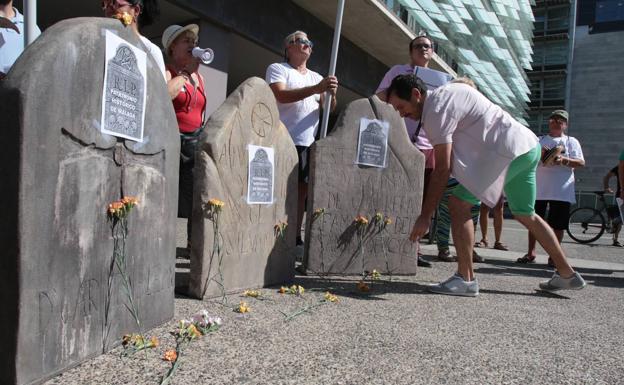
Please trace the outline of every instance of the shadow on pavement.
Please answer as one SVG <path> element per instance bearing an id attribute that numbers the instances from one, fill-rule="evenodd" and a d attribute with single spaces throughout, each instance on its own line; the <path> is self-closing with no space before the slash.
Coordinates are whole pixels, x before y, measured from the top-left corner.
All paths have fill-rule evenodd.
<path id="1" fill-rule="evenodd" d="M 303 286 L 309 291 L 323 292 L 328 291 L 346 297 L 365 300 L 378 300 L 382 301 L 387 299 L 378 296 L 388 293 L 413 294 L 433 294 L 426 291 L 427 286 L 413 282 L 400 281 L 394 280 L 390 281 L 386 276 L 382 279 L 371 284 L 369 280 L 365 281 L 370 288 L 369 292 L 358 291 L 357 284 L 360 280 L 358 276 L 350 276 L 346 277 L 338 276 L 329 276 L 325 277 L 315 276 L 296 276 L 293 283 Z"/>

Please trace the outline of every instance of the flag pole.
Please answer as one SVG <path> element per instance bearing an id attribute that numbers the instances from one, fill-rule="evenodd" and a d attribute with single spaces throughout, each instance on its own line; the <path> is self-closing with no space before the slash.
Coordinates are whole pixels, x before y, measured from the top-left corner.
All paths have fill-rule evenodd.
<path id="1" fill-rule="evenodd" d="M 334 76 L 335 74 L 341 29 L 344 7 L 345 0 L 338 0 L 338 6 L 335 25 L 329 72 L 327 76 Z M 321 128 L 321 138 L 325 138 L 327 134 L 328 123 L 331 106 L 331 95 L 329 92 L 325 92 L 323 111 L 323 116 Z"/>

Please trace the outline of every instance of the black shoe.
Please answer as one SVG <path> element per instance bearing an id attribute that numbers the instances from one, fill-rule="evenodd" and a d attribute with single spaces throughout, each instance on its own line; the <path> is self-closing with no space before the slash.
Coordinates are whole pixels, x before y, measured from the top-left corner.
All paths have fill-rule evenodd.
<path id="1" fill-rule="evenodd" d="M 420 256 L 418 256 L 417 262 L 417 266 L 422 267 L 431 267 L 431 263 L 425 260 Z"/>
<path id="2" fill-rule="evenodd" d="M 299 236 L 297 236 L 296 241 L 296 246 L 302 246 L 304 243 L 301 237 Z"/>

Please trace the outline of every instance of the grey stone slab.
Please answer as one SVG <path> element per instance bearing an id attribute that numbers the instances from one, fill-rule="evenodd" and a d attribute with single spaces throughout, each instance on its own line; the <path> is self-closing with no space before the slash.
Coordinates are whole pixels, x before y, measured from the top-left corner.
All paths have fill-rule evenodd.
<path id="1" fill-rule="evenodd" d="M 294 259 L 297 188 L 297 155 L 295 147 L 285 126 L 280 122 L 276 102 L 272 92 L 264 80 L 255 77 L 247 80 L 234 91 L 219 109 L 212 114 L 202 135 L 196 159 L 193 212 L 192 218 L 193 224 L 189 293 L 195 297 L 216 296 L 222 293 L 219 284 L 223 282 L 226 292 L 290 281 L 294 274 Z M 247 204 L 248 172 L 248 144 L 273 148 L 275 155 L 273 204 Z M 225 203 L 219 222 L 222 248 L 222 282 L 219 272 L 219 257 L 213 253 L 215 242 L 213 223 L 207 216 L 206 204 L 211 199 L 219 199 Z M 289 223 L 283 238 L 275 237 L 274 226 L 279 222 Z"/>
<path id="2" fill-rule="evenodd" d="M 153 59 L 148 54 L 145 129 L 144 143 L 138 143 L 102 134 L 99 128 L 101 113 L 105 47 L 104 30 L 111 30 L 135 46 L 143 46 L 138 37 L 114 19 L 81 18 L 63 21 L 49 28 L 24 52 L 0 86 L 0 112 L 3 122 L 0 138 L 7 150 L 0 152 L 1 197 L 6 209 L 0 211 L 0 302 L 3 306 L 0 317 L 0 383 L 35 383 L 117 345 L 123 334 L 138 330 L 127 308 L 119 273 L 113 273 L 111 296 L 107 290 L 113 251 L 113 241 L 106 213 L 108 204 L 124 195 L 137 196 L 140 202 L 130 216 L 127 246 L 128 268 L 144 331 L 168 321 L 173 316 L 173 291 L 179 142 L 175 117 L 162 75 Z M 105 303 L 109 297 L 111 306 L 106 318 Z"/>
<path id="3" fill-rule="evenodd" d="M 414 274 L 416 270 L 416 245 L 409 241 L 408 236 L 421 208 L 423 186 L 424 156 L 409 140 L 403 120 L 391 107 L 374 96 L 369 99 L 359 99 L 348 105 L 341 115 L 331 135 L 315 143 L 312 149 L 308 206 L 309 214 L 318 209 L 325 209 L 323 216 L 307 215 L 305 251 L 304 261 L 308 269 L 314 272 L 334 274 L 357 274 L 375 269 L 396 274 Z M 360 118 L 379 119 L 390 123 L 386 169 L 355 165 L 360 122 Z M 353 221 L 357 215 L 367 216 L 370 222 L 363 237 L 363 248 Z M 375 229 L 372 218 L 378 212 L 390 217 L 393 221 L 382 233 Z"/>

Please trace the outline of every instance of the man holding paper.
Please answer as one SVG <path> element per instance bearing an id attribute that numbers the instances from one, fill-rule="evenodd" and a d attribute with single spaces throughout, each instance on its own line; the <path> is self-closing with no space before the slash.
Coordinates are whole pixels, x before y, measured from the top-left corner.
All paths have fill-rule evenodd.
<path id="1" fill-rule="evenodd" d="M 392 79 L 399 75 L 406 74 L 417 74 L 421 79 L 425 79 L 428 89 L 432 90 L 442 85 L 447 83 L 452 79 L 450 75 L 442 72 L 429 69 L 428 67 L 433 55 L 433 42 L 427 35 L 420 35 L 413 39 L 409 44 L 410 64 L 395 65 L 387 72 L 379 85 L 376 94 L 381 100 L 386 101 L 386 89 L 390 86 Z M 408 135 L 413 144 L 425 155 L 425 169 L 424 194 L 426 194 L 427 187 L 431 173 L 435 166 L 433 152 L 433 148 L 426 136 L 424 130 L 419 129 L 419 121 L 411 118 L 404 118 L 405 123 Z M 432 265 L 423 259 L 418 254 L 418 266 L 429 267 Z"/>
<path id="2" fill-rule="evenodd" d="M 581 289 L 586 285 L 584 280 L 569 264 L 554 233 L 542 218 L 536 215 L 534 207 L 536 192 L 535 175 L 541 152 L 537 136 L 472 87 L 459 83 L 450 83 L 429 93 L 423 81 L 413 75 L 398 75 L 387 90 L 387 100 L 402 116 L 421 120 L 423 128 L 434 147 L 436 167 L 433 172 L 421 213 L 412 230 L 410 240 L 417 241 L 428 230 L 431 217 L 442 195 L 451 172 L 460 183 L 449 200 L 453 235 L 458 256 L 458 271 L 448 279 L 429 288 L 433 293 L 477 297 L 479 290 L 472 263 L 472 254 L 474 242 L 474 229 L 470 208 L 480 200 L 489 205 L 495 205 L 504 190 L 510 208 L 516 219 L 532 232 L 556 265 L 557 271 L 550 280 L 540 283 L 539 287 L 544 290 Z"/>

